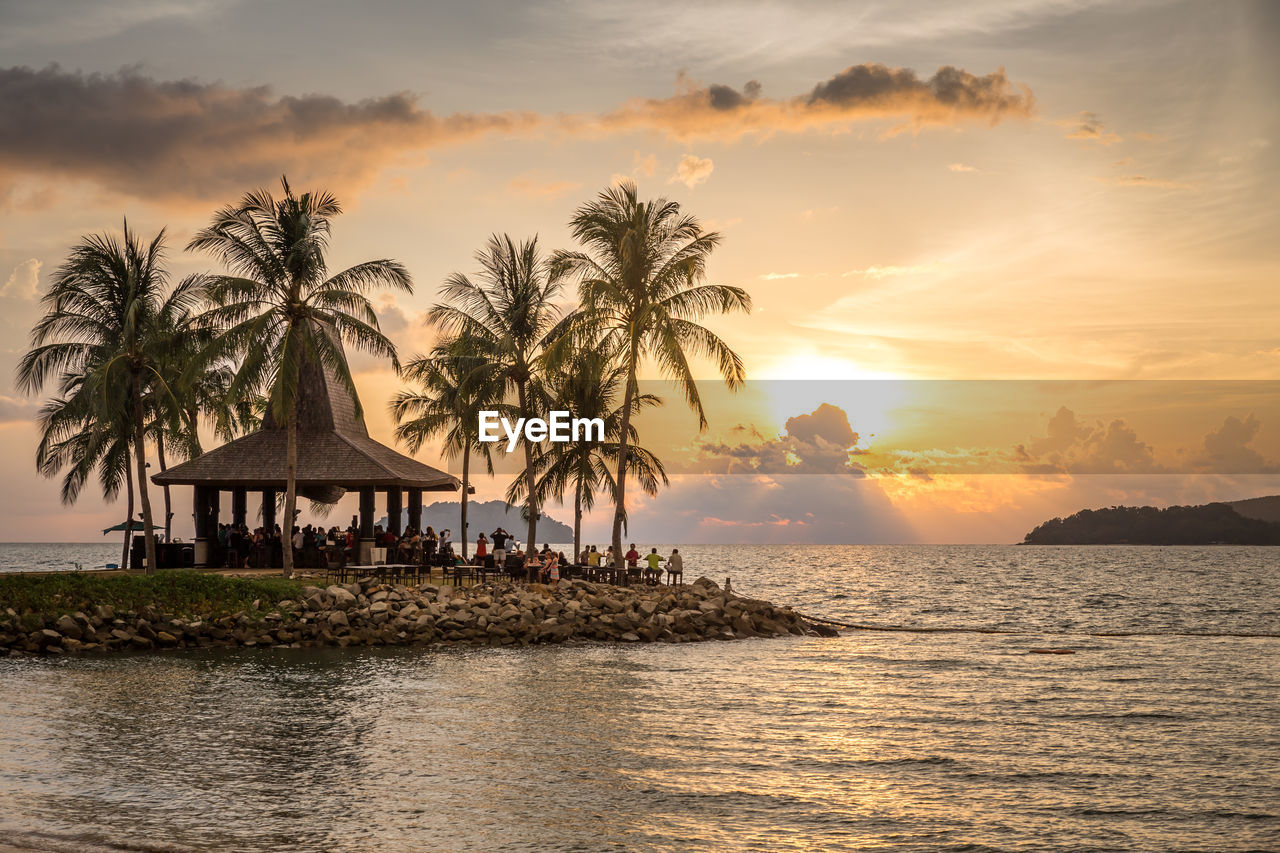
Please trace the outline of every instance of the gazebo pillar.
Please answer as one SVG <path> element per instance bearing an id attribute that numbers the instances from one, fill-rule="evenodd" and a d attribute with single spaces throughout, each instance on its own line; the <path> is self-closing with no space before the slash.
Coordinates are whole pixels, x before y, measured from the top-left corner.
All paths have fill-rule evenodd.
<path id="1" fill-rule="evenodd" d="M 206 487 L 196 485 L 194 489 L 194 506 L 193 510 L 195 534 L 194 543 L 194 566 L 199 567 L 207 567 L 209 558 L 209 519 L 210 513 L 209 494 L 210 490 Z"/>
<path id="2" fill-rule="evenodd" d="M 360 524 L 359 563 L 363 565 L 369 565 L 372 560 L 372 549 L 375 545 L 374 532 L 375 489 L 371 486 L 360 488 L 359 497 Z"/>
<path id="3" fill-rule="evenodd" d="M 262 492 L 262 525 L 266 534 L 270 535 L 274 528 L 276 521 L 275 490 L 271 489 L 264 489 Z"/>
<path id="4" fill-rule="evenodd" d="M 387 498 L 388 532 L 399 536 L 401 532 L 402 506 L 402 490 L 399 486 L 388 489 Z"/>
<path id="5" fill-rule="evenodd" d="M 422 489 L 410 488 L 408 494 L 408 522 L 409 528 L 415 530 L 420 533 L 422 530 Z"/>
<path id="6" fill-rule="evenodd" d="M 247 512 L 247 490 L 242 487 L 232 489 L 232 522 L 234 526 L 239 527 L 245 525 Z"/>

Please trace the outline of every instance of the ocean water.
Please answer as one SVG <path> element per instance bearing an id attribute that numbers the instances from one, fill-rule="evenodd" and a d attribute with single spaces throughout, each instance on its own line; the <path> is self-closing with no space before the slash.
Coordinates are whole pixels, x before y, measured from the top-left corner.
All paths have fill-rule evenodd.
<path id="1" fill-rule="evenodd" d="M 519 649 L 253 650 L 48 660 L 0 660 L 0 849 L 282 851 L 558 850 L 1280 851 L 1280 549 L 1103 547 L 689 547 L 686 575 L 732 576 L 735 590 L 794 604 L 806 612 L 865 626 L 834 639 L 794 638 L 669 646 L 586 645 Z M 1069 656 L 1030 653 L 1041 648 L 1071 649 Z"/>

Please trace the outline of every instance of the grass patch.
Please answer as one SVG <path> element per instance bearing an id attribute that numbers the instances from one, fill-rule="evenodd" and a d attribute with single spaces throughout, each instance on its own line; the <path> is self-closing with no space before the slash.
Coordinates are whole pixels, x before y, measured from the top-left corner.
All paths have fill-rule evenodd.
<path id="1" fill-rule="evenodd" d="M 182 617 L 204 617 L 250 609 L 253 602 L 260 599 L 266 610 L 282 599 L 299 597 L 303 586 L 299 581 L 281 578 L 233 578 L 212 574 L 179 570 L 157 572 L 151 575 L 124 575 L 106 576 L 72 573 L 32 576 L 19 573 L 0 575 L 0 611 L 10 607 L 20 613 L 28 612 L 57 615 L 88 609 L 96 605 L 109 605 L 118 610 L 136 611 L 148 606 L 161 613 Z"/>

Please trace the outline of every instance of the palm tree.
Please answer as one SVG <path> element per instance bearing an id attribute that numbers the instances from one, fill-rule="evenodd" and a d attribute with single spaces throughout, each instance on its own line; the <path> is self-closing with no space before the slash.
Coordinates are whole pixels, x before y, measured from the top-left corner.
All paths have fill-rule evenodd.
<path id="1" fill-rule="evenodd" d="M 172 450 L 181 461 L 194 458 L 203 452 L 199 435 L 199 425 L 203 422 L 210 426 L 216 438 L 227 442 L 257 425 L 252 413 L 253 400 L 233 400 L 228 393 L 235 374 L 231 365 L 223 361 L 208 364 L 204 355 L 215 342 L 215 331 L 205 324 L 200 316 L 188 312 L 172 319 L 160 349 L 162 356 L 160 367 L 162 393 L 153 393 L 147 400 L 150 423 L 148 431 L 155 445 L 159 469 L 162 473 L 168 469 L 168 452 Z M 171 487 L 166 483 L 162 487 L 165 512 L 164 523 L 166 541 L 171 537 Z"/>
<path id="2" fill-rule="evenodd" d="M 295 194 L 284 178 L 279 199 L 263 188 L 246 194 L 238 204 L 216 212 L 210 225 L 195 236 L 187 248 L 212 254 L 230 272 L 208 278 L 211 307 L 204 320 L 222 332 L 214 354 L 235 354 L 240 363 L 228 390 L 233 400 L 245 400 L 259 393 L 267 399 L 271 415 L 286 425 L 287 449 L 285 504 L 286 536 L 296 514 L 297 436 L 297 402 L 302 366 L 310 361 L 332 371 L 360 407 L 342 343 L 388 359 L 399 369 L 394 344 L 382 333 L 367 294 L 379 285 L 412 292 L 411 277 L 400 263 L 387 259 L 368 261 L 329 276 L 325 259 L 333 218 L 342 212 L 339 202 L 327 192 Z M 293 576 L 291 548 L 283 548 L 285 577 Z"/>
<path id="3" fill-rule="evenodd" d="M 57 375 L 60 395 L 47 404 L 41 416 L 43 434 L 36 464 L 46 476 L 68 467 L 62 494 L 63 502 L 73 503 L 89 473 L 97 466 L 105 495 L 112 496 L 118 491 L 121 456 L 132 445 L 143 523 L 147 572 L 156 568 L 155 538 L 146 475 L 145 444 L 147 396 L 165 393 L 160 367 L 164 357 L 164 338 L 173 318 L 190 310 L 200 297 L 199 280 L 189 278 L 170 290 L 163 265 L 164 230 L 145 246 L 124 222 L 123 239 L 93 234 L 74 247 L 42 300 L 48 310 L 32 331 L 32 347 L 20 361 L 16 376 L 20 389 L 35 394 Z"/>
<path id="4" fill-rule="evenodd" d="M 433 306 L 428 315 L 428 322 L 465 341 L 469 351 L 502 386 L 502 391 L 516 393 L 516 415 L 527 418 L 535 414 L 534 404 L 543 398 L 540 375 L 545 366 L 548 348 L 560 332 L 561 311 L 553 302 L 563 287 L 538 249 L 536 237 L 517 245 L 511 237 L 494 235 L 476 256 L 481 268 L 477 282 L 458 272 L 447 278 L 443 290 L 444 302 Z M 536 490 L 527 495 L 526 512 L 528 519 L 527 548 L 535 544 L 538 515 L 538 500 Z M 525 476 L 533 482 L 536 451 L 532 443 L 524 440 Z"/>
<path id="5" fill-rule="evenodd" d="M 551 498 L 563 502 L 566 493 L 572 489 L 574 508 L 574 559 L 581 551 L 581 520 L 584 512 L 593 509 L 597 493 L 614 491 L 622 416 L 618 393 L 625 379 L 625 368 L 595 346 L 576 347 L 549 379 L 553 408 L 574 412 L 575 417 L 601 419 L 605 425 L 603 441 L 584 441 L 552 444 L 550 450 L 538 458 L 536 485 L 540 503 Z M 630 429 L 627 468 L 648 495 L 656 495 L 659 485 L 668 485 L 665 469 L 656 455 L 637 445 L 638 435 L 633 425 Z M 528 479 L 522 474 L 508 488 L 507 503 L 517 503 L 525 497 Z M 632 402 L 634 411 L 661 404 L 661 399 L 651 394 L 636 394 Z"/>
<path id="6" fill-rule="evenodd" d="M 578 279 L 583 325 L 602 335 L 605 347 L 619 352 L 627 371 L 619 436 L 612 543 L 616 560 L 620 558 L 625 506 L 627 464 L 639 362 L 648 358 L 681 389 L 689 406 L 698 416 L 700 429 L 706 429 L 707 420 L 688 358 L 690 354 L 711 359 L 729 388 L 736 389 L 746 379 L 741 359 L 720 337 L 699 323 L 704 314 L 751 310 L 751 298 L 742 288 L 705 283 L 707 259 L 720 241 L 719 233 L 704 231 L 696 218 L 681 213 L 678 203 L 662 199 L 640 202 L 634 183 L 625 182 L 601 192 L 595 200 L 577 209 L 569 229 L 587 251 L 559 251 L 553 259 L 554 275 L 566 274 Z"/>
<path id="7" fill-rule="evenodd" d="M 467 517 L 470 482 L 470 457 L 477 453 L 485 463 L 488 474 L 494 474 L 492 444 L 479 442 L 479 411 L 498 409 L 502 390 L 491 378 L 482 359 L 470 354 L 475 347 L 464 340 L 452 338 L 438 343 L 430 356 L 417 357 L 406 363 L 403 372 L 405 378 L 418 384 L 420 390 L 402 390 L 392 399 L 391 410 L 397 422 L 395 437 L 416 454 L 427 441 L 437 437 L 443 438 L 443 451 L 446 459 L 462 459 L 460 529 L 462 557 L 466 561 L 468 545 Z"/>

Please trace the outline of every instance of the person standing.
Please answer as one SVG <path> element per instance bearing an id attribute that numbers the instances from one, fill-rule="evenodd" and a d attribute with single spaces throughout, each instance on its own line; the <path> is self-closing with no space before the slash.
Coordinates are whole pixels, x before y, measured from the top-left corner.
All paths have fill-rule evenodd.
<path id="1" fill-rule="evenodd" d="M 495 567 L 500 571 L 504 570 L 506 557 L 506 547 L 509 537 L 505 530 L 499 526 L 490 536 L 493 547 L 493 552 Z"/>
<path id="2" fill-rule="evenodd" d="M 628 550 L 625 555 L 625 558 L 628 568 L 637 568 L 640 555 L 636 548 L 635 543 L 631 543 Z"/>
<path id="3" fill-rule="evenodd" d="M 485 565 L 485 559 L 487 556 L 488 540 L 482 531 L 477 538 L 475 552 L 475 565 Z"/>

